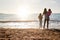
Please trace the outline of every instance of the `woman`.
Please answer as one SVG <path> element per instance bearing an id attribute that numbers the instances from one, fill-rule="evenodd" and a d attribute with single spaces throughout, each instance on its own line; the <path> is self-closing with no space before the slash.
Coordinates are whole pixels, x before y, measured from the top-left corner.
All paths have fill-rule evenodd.
<path id="1" fill-rule="evenodd" d="M 47 28 L 48 30 L 49 22 L 50 17 L 48 16 L 50 16 L 52 12 L 51 9 L 48 9 L 47 13 L 45 15 L 44 23 L 44 27 L 45 29 L 45 25 L 47 21 Z"/>
<path id="2" fill-rule="evenodd" d="M 44 19 L 44 24 L 43 28 L 45 28 L 46 18 L 47 10 L 48 9 L 44 8 L 43 14 L 45 18 Z"/>

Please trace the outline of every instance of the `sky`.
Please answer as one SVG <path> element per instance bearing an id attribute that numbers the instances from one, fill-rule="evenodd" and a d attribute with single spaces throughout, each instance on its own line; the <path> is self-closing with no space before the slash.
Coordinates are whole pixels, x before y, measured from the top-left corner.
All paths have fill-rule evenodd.
<path id="1" fill-rule="evenodd" d="M 52 12 L 55 13 L 60 13 L 60 0 L 0 0 L 0 13 L 6 13 L 10 14 L 11 13 L 16 14 L 21 12 L 21 11 L 26 13 L 42 13 L 44 8 L 48 8 L 47 9 L 51 8 Z M 28 11 L 29 12 L 27 12 L 27 11 Z"/>

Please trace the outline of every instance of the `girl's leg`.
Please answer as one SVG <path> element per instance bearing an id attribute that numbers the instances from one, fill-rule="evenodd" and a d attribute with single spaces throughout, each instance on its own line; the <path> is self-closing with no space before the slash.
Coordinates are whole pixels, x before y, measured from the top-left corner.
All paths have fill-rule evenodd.
<path id="1" fill-rule="evenodd" d="M 40 27 L 42 27 L 42 21 L 40 21 Z"/>
<path id="2" fill-rule="evenodd" d="M 39 30 L 40 28 L 40 20 L 39 22 Z"/>

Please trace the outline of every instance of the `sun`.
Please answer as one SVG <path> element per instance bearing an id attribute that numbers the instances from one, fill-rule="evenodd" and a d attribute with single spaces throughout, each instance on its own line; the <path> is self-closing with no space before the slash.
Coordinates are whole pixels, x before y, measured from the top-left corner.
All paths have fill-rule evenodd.
<path id="1" fill-rule="evenodd" d="M 27 20 L 30 12 L 30 10 L 28 6 L 22 6 L 18 8 L 17 12 L 17 16 L 22 20 Z"/>

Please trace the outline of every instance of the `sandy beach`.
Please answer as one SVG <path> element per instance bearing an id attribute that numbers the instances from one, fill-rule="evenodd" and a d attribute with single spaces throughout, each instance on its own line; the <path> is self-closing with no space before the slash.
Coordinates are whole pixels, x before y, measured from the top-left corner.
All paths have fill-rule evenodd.
<path id="1" fill-rule="evenodd" d="M 5 38 L 5 40 L 60 40 L 60 30 L 57 29 L 4 29 L 4 28 L 2 29 L 2 28 L 0 28 L 0 35 L 1 35 L 0 38 L 1 40 Z M 1 35 L 1 33 L 4 33 Z M 4 35 L 3 34 L 4 34 Z M 1 37 L 2 36 L 2 37 Z M 4 37 L 5 36 L 5 37 Z"/>

